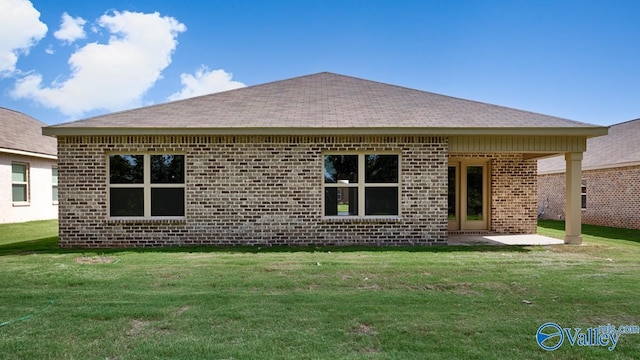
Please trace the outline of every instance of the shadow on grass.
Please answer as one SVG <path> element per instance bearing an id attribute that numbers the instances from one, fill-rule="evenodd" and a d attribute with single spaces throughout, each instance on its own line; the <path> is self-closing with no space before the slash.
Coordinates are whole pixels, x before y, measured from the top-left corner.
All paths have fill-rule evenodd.
<path id="1" fill-rule="evenodd" d="M 608 227 L 584 224 L 582 226 L 582 231 L 583 235 L 587 235 L 614 240 L 622 240 L 640 243 L 640 230 Z M 538 226 L 547 229 L 561 231 L 565 230 L 565 221 L 547 220 L 538 220 Z"/>
<path id="2" fill-rule="evenodd" d="M 63 250 L 58 247 L 58 236 L 44 238 L 40 239 L 18 242 L 0 245 L 0 256 L 9 255 L 43 253 L 56 253 L 60 250 Z"/>
<path id="3" fill-rule="evenodd" d="M 318 252 L 341 252 L 345 253 L 352 252 L 399 252 L 416 253 L 420 252 L 429 253 L 481 252 L 527 252 L 532 250 L 527 246 L 483 245 L 464 245 L 402 246 L 376 246 L 372 245 L 350 246 L 290 246 L 286 245 L 268 246 L 261 245 L 245 246 L 184 246 L 149 248 L 77 248 L 67 249 L 58 247 L 58 237 L 51 237 L 36 240 L 0 245 L 0 256 L 17 255 L 44 254 L 84 254 L 88 253 L 95 254 L 115 254 L 123 252 L 148 253 L 245 253 L 288 253 L 305 252 L 309 253 Z"/>

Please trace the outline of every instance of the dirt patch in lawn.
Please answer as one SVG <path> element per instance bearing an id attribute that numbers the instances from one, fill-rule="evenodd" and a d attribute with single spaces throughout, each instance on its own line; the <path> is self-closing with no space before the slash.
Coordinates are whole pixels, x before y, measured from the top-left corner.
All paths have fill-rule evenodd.
<path id="1" fill-rule="evenodd" d="M 126 332 L 126 335 L 130 337 L 134 337 L 139 335 L 149 326 L 151 322 L 149 321 L 137 319 L 133 319 L 131 322 L 130 327 Z"/>
<path id="2" fill-rule="evenodd" d="M 118 262 L 119 260 L 115 258 L 106 256 L 94 256 L 90 257 L 86 256 L 80 256 L 82 257 L 77 257 L 73 260 L 77 263 L 82 264 L 112 264 Z"/>
<path id="3" fill-rule="evenodd" d="M 190 309 L 190 306 L 188 305 L 186 305 L 184 306 L 177 311 L 176 314 L 177 316 L 181 316 L 184 313 Z"/>
<path id="4" fill-rule="evenodd" d="M 352 328 L 352 332 L 357 333 L 355 334 L 372 335 L 377 335 L 377 331 L 370 325 L 365 323 L 360 323 Z"/>
<path id="5" fill-rule="evenodd" d="M 360 346 L 357 347 L 363 346 L 358 351 L 365 354 L 377 354 L 380 350 L 380 342 L 378 338 L 378 331 L 371 325 L 363 322 L 357 324 L 350 329 L 352 334 L 353 334 L 360 339 L 358 342 Z"/>
<path id="6" fill-rule="evenodd" d="M 141 319 L 132 319 L 129 327 L 124 333 L 129 337 L 141 337 L 154 336 L 158 335 L 161 336 L 165 336 L 169 335 L 175 331 L 175 328 L 154 321 Z"/>
<path id="7" fill-rule="evenodd" d="M 462 282 L 464 283 L 446 283 L 428 284 L 414 285 L 408 286 L 409 289 L 419 291 L 425 291 L 448 292 L 452 292 L 459 295 L 477 295 L 478 293 L 472 289 L 473 283 Z"/>

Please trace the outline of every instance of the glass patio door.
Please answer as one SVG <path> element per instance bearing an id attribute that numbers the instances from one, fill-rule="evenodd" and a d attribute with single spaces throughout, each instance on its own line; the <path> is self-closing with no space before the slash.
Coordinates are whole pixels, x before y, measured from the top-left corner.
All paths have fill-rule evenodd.
<path id="1" fill-rule="evenodd" d="M 477 163 L 475 162 L 450 162 L 448 169 L 448 225 L 450 231 L 465 230 L 488 230 L 488 182 L 488 167 L 486 162 Z"/>

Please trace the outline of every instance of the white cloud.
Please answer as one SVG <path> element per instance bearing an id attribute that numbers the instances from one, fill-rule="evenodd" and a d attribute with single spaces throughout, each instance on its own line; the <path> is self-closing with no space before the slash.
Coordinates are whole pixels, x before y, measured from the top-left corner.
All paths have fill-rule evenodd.
<path id="1" fill-rule="evenodd" d="M 179 92 L 173 94 L 167 99 L 170 101 L 183 99 L 211 93 L 224 91 L 243 87 L 247 85 L 240 82 L 231 80 L 233 75 L 221 69 L 219 70 L 209 70 L 206 66 L 202 66 L 193 74 L 182 73 L 180 77 L 183 89 Z"/>
<path id="2" fill-rule="evenodd" d="M 44 85 L 42 76 L 36 72 L 17 81 L 11 95 L 17 98 L 29 98 L 49 108 L 55 108 L 68 115 L 77 116 L 93 110 L 115 111 L 140 105 L 142 96 L 161 77 L 161 73 L 171 62 L 171 56 L 176 47 L 178 34 L 187 30 L 185 26 L 172 17 L 163 17 L 157 13 L 138 13 L 126 11 L 103 15 L 96 23 L 110 32 L 111 36 L 107 44 L 90 43 L 78 49 L 68 60 L 71 70 L 70 76 L 60 82 L 55 81 L 48 86 Z"/>
<path id="3" fill-rule="evenodd" d="M 0 75 L 10 73 L 14 71 L 19 55 L 28 53 L 29 49 L 45 36 L 48 29 L 46 25 L 39 20 L 40 14 L 33 6 L 31 2 L 26 0 L 0 0 Z"/>
<path id="4" fill-rule="evenodd" d="M 66 42 L 71 43 L 78 39 L 81 39 L 87 37 L 83 27 L 87 21 L 80 17 L 73 18 L 69 14 L 65 12 L 62 16 L 62 21 L 59 31 L 54 32 L 54 36 L 58 39 Z"/>

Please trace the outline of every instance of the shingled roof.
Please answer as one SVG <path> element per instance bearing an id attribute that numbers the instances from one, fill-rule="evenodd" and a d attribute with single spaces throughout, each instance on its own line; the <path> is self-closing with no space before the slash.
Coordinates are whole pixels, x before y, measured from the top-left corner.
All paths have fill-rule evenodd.
<path id="1" fill-rule="evenodd" d="M 587 151 L 584 153 L 582 165 L 584 170 L 618 167 L 640 164 L 640 118 L 637 119 L 613 125 L 609 129 L 608 135 L 589 139 L 587 141 Z M 539 160 L 538 163 L 538 173 L 543 174 L 565 172 L 565 161 L 563 156 Z"/>
<path id="2" fill-rule="evenodd" d="M 21 153 L 26 152 L 35 155 L 45 155 L 48 157 L 57 155 L 57 144 L 56 140 L 50 137 L 42 135 L 42 128 L 45 124 L 25 114 L 12 110 L 0 107 L 0 152 L 4 152 Z"/>
<path id="3" fill-rule="evenodd" d="M 417 133 L 440 134 L 476 134 L 484 132 L 494 134 L 506 130 L 524 135 L 529 134 L 556 135 L 561 128 L 574 135 L 596 136 L 604 133 L 600 127 L 550 116 L 446 96 L 327 72 L 315 74 L 172 102 L 105 115 L 46 128 L 45 133 L 49 135 L 138 134 L 346 134 L 413 134 Z"/>

